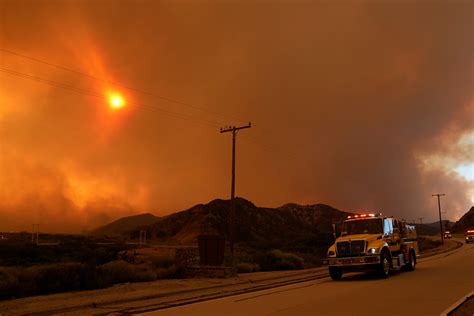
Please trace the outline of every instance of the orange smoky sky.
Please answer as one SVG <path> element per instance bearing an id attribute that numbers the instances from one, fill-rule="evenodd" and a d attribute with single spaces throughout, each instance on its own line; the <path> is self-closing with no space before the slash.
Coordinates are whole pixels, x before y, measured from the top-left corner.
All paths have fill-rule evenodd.
<path id="1" fill-rule="evenodd" d="M 219 133 L 219 127 L 253 122 L 253 127 L 239 133 L 237 145 L 237 194 L 259 205 L 275 207 L 291 201 L 302 204 L 325 203 L 347 211 L 374 209 L 410 220 L 421 217 L 433 222 L 437 215 L 437 201 L 430 195 L 445 192 L 442 203 L 446 218 L 456 220 L 472 206 L 474 197 L 474 134 L 473 61 L 474 5 L 472 1 L 211 1 L 66 1 L 0 0 L 0 230 L 29 230 L 32 223 L 39 223 L 42 230 L 61 232 L 80 232 L 127 214 L 151 212 L 160 216 L 217 198 L 228 198 L 230 186 L 231 135 Z M 124 107 L 110 107 L 110 94 L 124 99 Z"/>

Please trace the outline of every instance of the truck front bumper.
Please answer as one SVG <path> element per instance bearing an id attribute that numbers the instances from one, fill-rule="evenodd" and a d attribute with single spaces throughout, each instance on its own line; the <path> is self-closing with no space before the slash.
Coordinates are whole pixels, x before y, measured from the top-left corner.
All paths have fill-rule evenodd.
<path id="1" fill-rule="evenodd" d="M 371 265 L 380 263 L 380 256 L 378 255 L 374 255 L 373 256 L 369 256 L 347 257 L 340 257 L 326 258 L 322 260 L 322 264 L 325 266 L 331 266 L 346 267 L 366 265 Z"/>

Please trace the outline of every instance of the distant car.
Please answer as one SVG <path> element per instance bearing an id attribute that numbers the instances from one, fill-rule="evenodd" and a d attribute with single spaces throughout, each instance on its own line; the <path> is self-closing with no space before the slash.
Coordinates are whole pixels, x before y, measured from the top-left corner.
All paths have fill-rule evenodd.
<path id="1" fill-rule="evenodd" d="M 444 239 L 451 239 L 452 237 L 451 233 L 448 231 L 447 230 L 444 234 Z"/>
<path id="2" fill-rule="evenodd" d="M 472 242 L 474 242 L 474 230 L 468 230 L 466 233 L 466 235 L 465 240 L 466 244 Z"/>

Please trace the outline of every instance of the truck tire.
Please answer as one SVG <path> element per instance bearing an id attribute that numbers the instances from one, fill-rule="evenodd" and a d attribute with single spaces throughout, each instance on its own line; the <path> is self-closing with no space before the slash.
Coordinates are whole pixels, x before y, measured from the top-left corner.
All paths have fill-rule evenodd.
<path id="1" fill-rule="evenodd" d="M 380 265 L 378 269 L 378 274 L 379 274 L 381 278 L 388 278 L 390 273 L 390 257 L 385 250 L 381 254 L 381 260 Z"/>
<path id="2" fill-rule="evenodd" d="M 342 274 L 343 272 L 341 268 L 337 267 L 329 267 L 329 273 L 331 278 L 336 281 L 340 280 L 342 278 Z"/>
<path id="3" fill-rule="evenodd" d="M 412 249 L 409 253 L 409 260 L 407 264 L 405 266 L 406 271 L 414 271 L 416 267 L 416 258 L 413 250 Z"/>

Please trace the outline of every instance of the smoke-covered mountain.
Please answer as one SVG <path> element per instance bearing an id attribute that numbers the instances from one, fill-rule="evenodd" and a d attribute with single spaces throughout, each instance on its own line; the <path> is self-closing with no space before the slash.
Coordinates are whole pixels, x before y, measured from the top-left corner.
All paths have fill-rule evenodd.
<path id="1" fill-rule="evenodd" d="M 276 208 L 257 207 L 251 202 L 241 198 L 236 198 L 235 217 L 236 242 L 252 248 L 294 248 L 296 244 L 299 247 L 313 248 L 318 244 L 326 244 L 332 237 L 332 223 L 339 222 L 350 213 L 343 212 L 324 204 L 308 205 L 289 204 Z M 155 240 L 180 244 L 195 244 L 199 234 L 218 234 L 222 236 L 226 236 L 229 220 L 230 200 L 215 199 L 207 204 L 199 204 L 187 210 L 168 215 L 157 222 L 147 227 L 148 235 Z"/>

